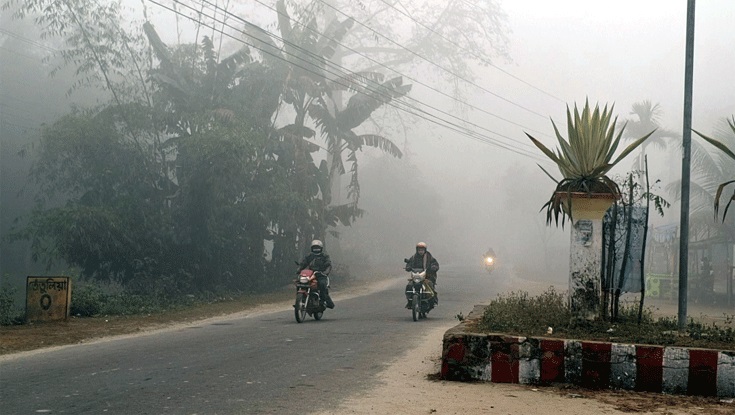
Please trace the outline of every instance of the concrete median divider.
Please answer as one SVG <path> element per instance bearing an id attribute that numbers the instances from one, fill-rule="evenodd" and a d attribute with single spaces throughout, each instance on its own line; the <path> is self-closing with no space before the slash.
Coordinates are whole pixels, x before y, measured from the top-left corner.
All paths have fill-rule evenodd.
<path id="1" fill-rule="evenodd" d="M 481 317 L 485 306 L 476 306 L 465 320 L 445 333 L 443 340 L 441 375 L 442 379 L 462 381 L 477 380 L 494 382 L 544 385 L 566 383 L 594 389 L 612 388 L 673 394 L 684 394 L 730 398 L 735 397 L 735 350 L 721 350 L 615 343 L 566 339 L 523 337 L 500 334 L 471 332 L 470 322 Z"/>

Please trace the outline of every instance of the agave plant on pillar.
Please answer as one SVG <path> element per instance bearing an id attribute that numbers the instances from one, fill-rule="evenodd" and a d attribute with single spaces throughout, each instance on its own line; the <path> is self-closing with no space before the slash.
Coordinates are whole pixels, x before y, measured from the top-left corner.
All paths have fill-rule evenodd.
<path id="1" fill-rule="evenodd" d="M 570 255 L 569 304 L 574 318 L 587 320 L 596 318 L 600 315 L 602 230 L 602 218 L 605 212 L 620 195 L 619 186 L 606 175 L 611 168 L 648 138 L 653 132 L 637 139 L 627 147 L 613 160 L 625 126 L 616 134 L 615 129 L 617 118 L 612 118 L 613 106 L 608 110 L 607 104 L 601 111 L 598 104 L 592 111 L 587 100 L 581 114 L 575 103 L 573 114 L 567 106 L 567 121 L 568 139 L 563 138 L 553 120 L 551 121 L 560 147 L 552 151 L 531 135 L 525 133 L 541 151 L 554 162 L 563 176 L 563 180 L 556 180 L 544 167 L 538 166 L 557 184 L 551 197 L 541 209 L 546 209 L 547 225 L 554 223 L 563 227 L 568 216 L 572 224 Z"/>

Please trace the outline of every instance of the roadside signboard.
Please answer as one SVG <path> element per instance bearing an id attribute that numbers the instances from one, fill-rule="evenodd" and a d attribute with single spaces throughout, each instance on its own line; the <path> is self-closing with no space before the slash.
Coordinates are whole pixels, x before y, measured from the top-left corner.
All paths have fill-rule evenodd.
<path id="1" fill-rule="evenodd" d="M 60 320 L 67 319 L 70 314 L 71 292 L 71 277 L 38 277 L 28 276 L 26 286 L 26 321 L 41 321 Z"/>

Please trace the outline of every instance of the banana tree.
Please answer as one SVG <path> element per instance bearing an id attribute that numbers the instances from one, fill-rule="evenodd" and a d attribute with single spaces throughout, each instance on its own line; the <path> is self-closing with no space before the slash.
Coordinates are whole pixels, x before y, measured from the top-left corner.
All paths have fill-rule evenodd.
<path id="1" fill-rule="evenodd" d="M 313 164 L 312 151 L 294 152 L 300 157 L 293 160 L 301 171 L 310 171 L 314 175 L 313 182 L 317 183 L 320 208 L 315 210 L 320 222 L 320 229 L 315 229 L 315 236 L 324 237 L 329 228 L 334 228 L 338 223 L 349 224 L 362 213 L 357 205 L 359 197 L 358 164 L 358 154 L 365 146 L 378 148 L 393 156 L 400 157 L 401 153 L 397 146 L 387 138 L 374 134 L 357 134 L 353 130 L 363 124 L 377 109 L 409 92 L 411 85 L 403 85 L 401 77 L 385 80 L 382 74 L 375 72 L 353 73 L 344 74 L 344 69 L 330 62 L 342 41 L 355 23 L 352 19 L 333 19 L 328 22 L 323 33 L 317 30 L 317 14 L 307 13 L 300 17 L 307 24 L 301 24 L 291 19 L 284 0 L 276 2 L 280 39 L 274 39 L 259 28 L 252 26 L 245 27 L 248 33 L 262 52 L 264 60 L 275 60 L 287 62 L 283 82 L 282 102 L 289 106 L 295 115 L 293 122 L 278 130 L 288 133 L 284 141 L 296 145 L 299 140 L 307 142 L 298 145 L 309 150 L 318 150 L 310 140 L 318 135 L 310 126 L 318 128 L 320 138 L 325 141 L 327 153 L 326 167 L 327 181 L 321 175 L 326 169 L 322 163 L 318 169 L 306 169 L 302 166 Z M 350 163 L 348 193 L 349 203 L 333 204 L 332 190 L 342 175 L 349 173 L 344 163 Z M 352 93 L 348 98 L 343 97 L 343 93 Z M 348 102 L 343 105 L 343 98 Z M 305 234 L 303 240 L 309 239 Z M 277 41 L 283 44 L 280 48 Z"/>

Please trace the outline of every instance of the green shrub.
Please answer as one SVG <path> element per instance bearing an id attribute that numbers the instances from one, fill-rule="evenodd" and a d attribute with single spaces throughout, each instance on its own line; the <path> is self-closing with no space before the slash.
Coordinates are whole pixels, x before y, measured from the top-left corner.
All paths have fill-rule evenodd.
<path id="1" fill-rule="evenodd" d="M 89 285 L 81 285 L 72 290 L 72 294 L 70 310 L 70 315 L 85 317 L 99 315 L 106 301 L 106 296 L 97 285 L 87 284 Z"/>
<path id="2" fill-rule="evenodd" d="M 724 324 L 704 324 L 691 319 L 684 334 L 678 332 L 677 317 L 663 317 L 655 319 L 650 309 L 645 309 L 638 323 L 638 304 L 622 304 L 615 322 L 598 320 L 590 321 L 572 319 L 567 303 L 566 295 L 556 292 L 551 288 L 539 296 L 531 297 L 525 292 L 514 292 L 504 295 L 500 295 L 487 306 L 482 316 L 477 323 L 477 328 L 482 331 L 523 336 L 543 336 L 552 335 L 552 337 L 616 342 L 661 345 L 673 345 L 685 347 L 704 347 L 732 349 L 735 342 L 735 316 L 725 315 Z"/>
<path id="3" fill-rule="evenodd" d="M 522 331 L 530 335 L 538 335 L 547 333 L 548 326 L 554 328 L 568 324 L 571 317 L 565 296 L 551 288 L 537 297 L 529 297 L 528 292 L 512 292 L 506 296 L 498 295 L 498 299 L 491 301 L 486 308 L 481 321 L 481 329 L 489 331 L 511 332 Z"/>
<path id="4" fill-rule="evenodd" d="M 15 296 L 18 289 L 5 282 L 0 290 L 0 325 L 8 325 L 17 324 L 22 321 L 22 315 L 17 310 L 15 306 Z"/>

